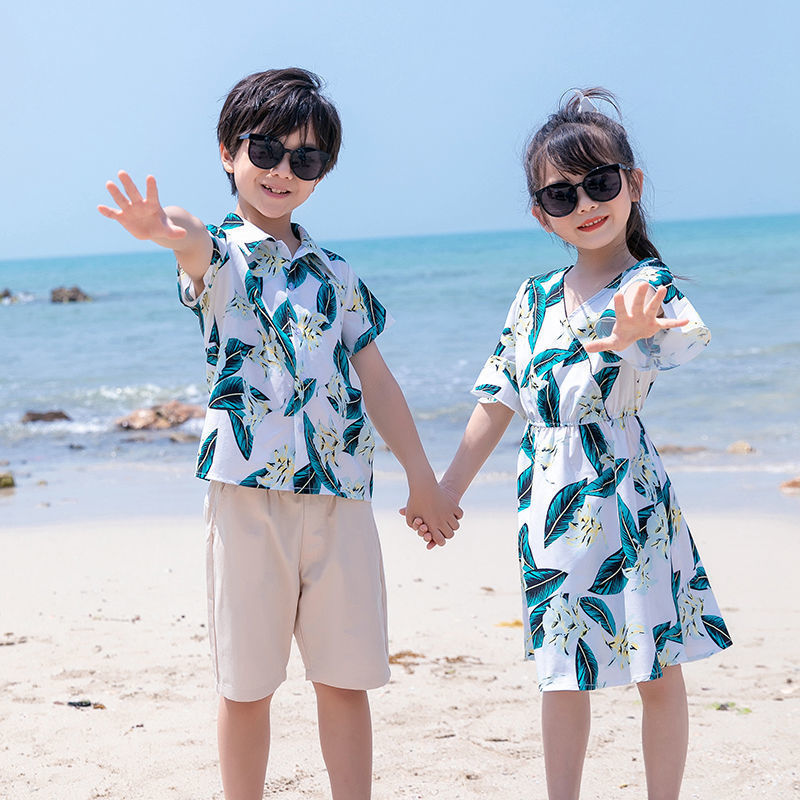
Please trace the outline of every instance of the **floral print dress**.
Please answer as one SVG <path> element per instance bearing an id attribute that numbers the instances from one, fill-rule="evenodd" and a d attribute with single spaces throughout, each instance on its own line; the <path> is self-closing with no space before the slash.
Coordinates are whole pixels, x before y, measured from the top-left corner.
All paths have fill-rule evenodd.
<path id="1" fill-rule="evenodd" d="M 586 690 L 660 678 L 664 667 L 707 657 L 732 644 L 700 558 L 656 449 L 637 416 L 658 371 L 673 368 L 695 357 L 710 340 L 709 332 L 662 262 L 650 258 L 633 266 L 567 316 L 563 296 L 565 268 L 525 281 L 516 295 L 496 349 L 481 372 L 473 392 L 485 402 L 501 402 L 527 419 L 518 459 L 519 554 L 523 594 L 526 657 L 536 659 L 540 690 Z M 619 352 L 586 353 L 582 343 L 609 335 L 614 323 L 613 294 L 638 281 L 668 288 L 662 305 L 667 318 L 689 318 L 687 326 L 662 331 Z"/>

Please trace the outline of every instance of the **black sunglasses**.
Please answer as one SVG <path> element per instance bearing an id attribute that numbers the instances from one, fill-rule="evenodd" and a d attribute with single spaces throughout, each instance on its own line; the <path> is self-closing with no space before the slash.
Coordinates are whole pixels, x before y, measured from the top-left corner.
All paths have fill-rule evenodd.
<path id="1" fill-rule="evenodd" d="M 263 134 L 249 133 L 238 136 L 239 140 L 248 140 L 248 155 L 252 164 L 261 169 L 271 169 L 278 165 L 283 159 L 285 154 L 289 153 L 289 162 L 291 170 L 297 178 L 307 181 L 315 180 L 321 177 L 331 157 L 328 153 L 312 147 L 302 147 L 292 150 L 287 150 L 279 140 L 269 135 Z"/>
<path id="2" fill-rule="evenodd" d="M 566 182 L 555 182 L 534 192 L 534 198 L 535 204 L 540 205 L 548 215 L 555 217 L 565 217 L 574 211 L 578 204 L 578 197 L 577 188 L 582 187 L 590 199 L 600 202 L 610 201 L 619 195 L 622 185 L 621 170 L 630 171 L 630 167 L 618 163 L 599 166 L 589 171 L 581 182 L 573 184 Z"/>

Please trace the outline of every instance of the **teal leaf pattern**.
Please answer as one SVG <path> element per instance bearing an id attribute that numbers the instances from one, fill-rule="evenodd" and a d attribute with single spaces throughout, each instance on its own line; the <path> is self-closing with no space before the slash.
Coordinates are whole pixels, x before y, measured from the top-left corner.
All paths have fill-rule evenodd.
<path id="1" fill-rule="evenodd" d="M 625 557 L 624 550 L 621 548 L 603 561 L 589 590 L 595 594 L 604 595 L 617 594 L 622 591 L 628 581 L 623 572 Z"/>
<path id="2" fill-rule="evenodd" d="M 295 392 L 284 411 L 284 416 L 288 417 L 295 414 L 306 405 L 313 396 L 316 386 L 316 379 L 312 378 L 301 381 L 295 388 Z"/>
<path id="3" fill-rule="evenodd" d="M 580 436 L 584 452 L 588 460 L 592 465 L 599 476 L 604 470 L 601 457 L 607 454 L 608 450 L 608 445 L 599 423 L 590 423 L 585 425 L 580 425 Z"/>
<path id="4" fill-rule="evenodd" d="M 537 404 L 540 415 L 547 425 L 555 427 L 560 426 L 560 391 L 552 372 L 547 374 L 547 382 L 544 388 L 540 389 L 537 394 Z"/>
<path id="5" fill-rule="evenodd" d="M 581 690 L 588 690 L 593 689 L 597 686 L 598 668 L 598 664 L 595 655 L 587 643 L 582 639 L 578 639 L 576 648 L 575 665 L 578 687 Z"/>
<path id="6" fill-rule="evenodd" d="M 723 619 L 719 616 L 713 615 L 702 615 L 701 619 L 706 631 L 715 644 L 722 649 L 726 648 L 732 645 L 732 640 Z"/>
<path id="7" fill-rule="evenodd" d="M 567 485 L 556 494 L 549 505 L 545 521 L 544 532 L 544 546 L 547 547 L 562 536 L 568 529 L 577 511 L 582 505 L 586 491 L 587 479 Z"/>
<path id="8" fill-rule="evenodd" d="M 336 318 L 338 301 L 334 288 L 327 280 L 320 285 L 317 295 L 317 311 L 327 319 L 324 327 L 329 328 Z"/>
<path id="9" fill-rule="evenodd" d="M 197 476 L 201 478 L 206 478 L 212 464 L 216 445 L 217 435 L 217 429 L 214 429 L 203 441 L 199 450 L 197 462 Z"/>
<path id="10" fill-rule="evenodd" d="M 522 571 L 527 606 L 531 608 L 549 600 L 558 589 L 567 577 L 567 573 L 562 570 L 538 568 L 533 559 L 528 540 L 528 530 L 526 525 L 520 529 L 518 546 Z"/>
<path id="11" fill-rule="evenodd" d="M 332 470 L 323 461 L 320 457 L 314 440 L 315 436 L 315 429 L 308 415 L 304 412 L 303 417 L 306 448 L 309 456 L 309 462 L 320 483 L 327 488 L 333 493 L 339 496 L 345 496 L 342 491 L 341 485 Z"/>
<path id="12" fill-rule="evenodd" d="M 606 603 L 602 599 L 587 596 L 579 599 L 579 605 L 589 618 L 600 625 L 609 635 L 614 636 L 616 633 L 616 624 L 612 612 Z"/>

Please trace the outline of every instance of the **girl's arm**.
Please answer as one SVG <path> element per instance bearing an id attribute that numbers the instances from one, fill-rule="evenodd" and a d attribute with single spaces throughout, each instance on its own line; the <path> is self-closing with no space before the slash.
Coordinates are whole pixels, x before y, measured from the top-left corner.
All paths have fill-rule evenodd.
<path id="1" fill-rule="evenodd" d="M 501 402 L 478 402 L 468 422 L 459 447 L 451 463 L 440 482 L 441 489 L 457 504 L 506 430 L 515 412 Z M 412 525 L 425 540 L 429 550 L 435 545 L 423 519 L 416 517 Z"/>
<path id="2" fill-rule="evenodd" d="M 98 211 L 108 218 L 118 222 L 137 239 L 152 241 L 161 246 L 173 250 L 181 267 L 192 279 L 198 294 L 204 289 L 203 278 L 209 266 L 213 248 L 210 236 L 202 221 L 181 208 L 174 206 L 165 209 L 160 205 L 155 177 L 149 175 L 146 180 L 146 194 L 144 198 L 126 171 L 119 171 L 118 176 L 125 193 L 119 189 L 113 181 L 107 182 L 106 187 L 119 208 L 114 208 L 103 205 L 98 206 Z"/>

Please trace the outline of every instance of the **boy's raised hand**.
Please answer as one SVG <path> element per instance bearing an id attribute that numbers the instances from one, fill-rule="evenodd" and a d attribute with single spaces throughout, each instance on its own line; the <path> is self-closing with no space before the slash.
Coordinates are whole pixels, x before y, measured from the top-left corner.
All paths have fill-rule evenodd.
<path id="1" fill-rule="evenodd" d="M 659 317 L 662 301 L 666 293 L 666 287 L 660 286 L 648 300 L 652 287 L 647 283 L 639 283 L 634 290 L 627 295 L 619 291 L 613 296 L 616 320 L 610 336 L 584 343 L 583 347 L 586 352 L 615 351 L 622 351 L 639 339 L 649 338 L 661 330 L 684 326 L 688 323 L 688 319 L 675 320 Z"/>
<path id="2" fill-rule="evenodd" d="M 186 237 L 188 230 L 175 224 L 170 218 L 160 204 L 155 177 L 151 175 L 146 178 L 146 194 L 144 198 L 127 172 L 121 170 L 118 175 L 121 184 L 127 195 L 121 191 L 113 181 L 107 181 L 106 187 L 118 208 L 99 205 L 98 210 L 101 214 L 120 223 L 134 237 L 141 240 L 149 240 L 173 250 L 177 241 Z"/>

